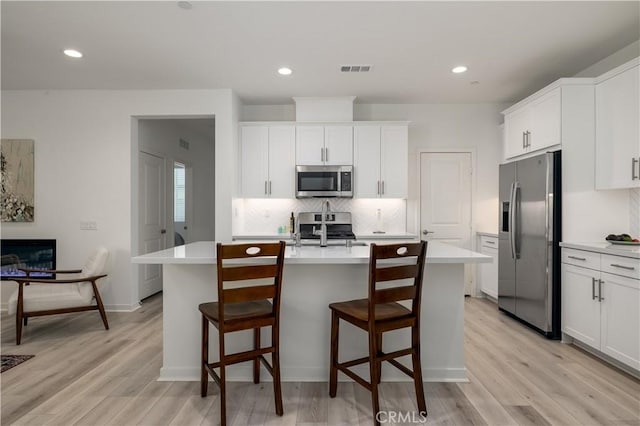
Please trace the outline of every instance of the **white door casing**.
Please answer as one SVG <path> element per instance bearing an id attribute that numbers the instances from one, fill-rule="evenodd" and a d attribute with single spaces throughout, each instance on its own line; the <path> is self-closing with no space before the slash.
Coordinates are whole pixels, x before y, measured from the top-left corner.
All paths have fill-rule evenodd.
<path id="1" fill-rule="evenodd" d="M 166 200 L 165 162 L 164 158 L 141 151 L 139 157 L 139 249 L 140 255 L 165 249 L 166 244 Z M 140 265 L 141 271 L 139 285 L 139 299 L 143 299 L 162 290 L 162 272 L 161 265 Z"/>
<path id="2" fill-rule="evenodd" d="M 471 177 L 472 169 L 471 152 L 420 152 L 420 233 L 422 239 L 431 240 L 436 240 L 467 249 L 471 249 L 471 206 L 472 192 Z M 473 294 L 472 275 L 471 269 L 465 265 L 465 294 Z"/>

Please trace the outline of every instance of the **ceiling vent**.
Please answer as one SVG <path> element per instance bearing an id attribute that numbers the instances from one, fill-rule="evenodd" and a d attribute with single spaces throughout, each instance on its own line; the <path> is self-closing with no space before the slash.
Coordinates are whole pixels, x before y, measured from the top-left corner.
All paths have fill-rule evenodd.
<path id="1" fill-rule="evenodd" d="M 371 71 L 372 66 L 370 65 L 344 65 L 340 67 L 341 72 L 345 73 L 356 72 L 367 72 Z"/>

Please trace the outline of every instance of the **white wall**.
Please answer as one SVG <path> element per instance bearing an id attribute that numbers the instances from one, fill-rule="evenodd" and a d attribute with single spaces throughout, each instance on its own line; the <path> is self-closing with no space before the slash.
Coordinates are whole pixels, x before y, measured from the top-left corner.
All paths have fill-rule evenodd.
<path id="1" fill-rule="evenodd" d="M 574 77 L 597 77 L 612 69 L 637 57 L 640 56 L 640 40 L 638 40 L 608 56 L 576 74 Z"/>
<path id="2" fill-rule="evenodd" d="M 138 299 L 137 270 L 131 263 L 132 247 L 137 247 L 137 178 L 138 128 L 136 118 L 192 116 L 216 116 L 215 199 L 216 218 L 215 233 L 218 240 L 231 241 L 231 202 L 236 166 L 235 150 L 238 109 L 237 99 L 231 90 L 119 91 L 2 91 L 2 138 L 29 138 L 35 140 L 35 223 L 3 223 L 2 238 L 56 238 L 58 242 L 58 267 L 76 267 L 86 259 L 87 251 L 100 244 L 110 249 L 112 254 L 111 274 L 103 296 L 108 309 L 130 310 L 136 307 Z M 98 231 L 80 231 L 80 220 L 96 220 Z M 2 283 L 2 302 L 6 301 L 13 288 Z"/>
<path id="3" fill-rule="evenodd" d="M 138 121 L 139 143 L 139 150 L 164 157 L 166 161 L 167 191 L 167 224 L 173 223 L 173 165 L 175 161 L 188 165 L 192 170 L 193 193 L 191 199 L 193 216 L 188 228 L 189 241 L 205 241 L 214 239 L 215 212 L 214 207 L 214 192 L 211 185 L 215 182 L 214 165 L 214 135 L 203 134 L 199 129 L 215 122 L 213 118 L 203 119 L 176 120 L 166 119 L 142 119 Z M 180 139 L 186 140 L 189 144 L 188 150 L 179 146 Z M 173 245 L 173 234 L 170 234 L 168 245 Z M 184 230 L 180 227 L 179 232 L 184 234 Z"/>

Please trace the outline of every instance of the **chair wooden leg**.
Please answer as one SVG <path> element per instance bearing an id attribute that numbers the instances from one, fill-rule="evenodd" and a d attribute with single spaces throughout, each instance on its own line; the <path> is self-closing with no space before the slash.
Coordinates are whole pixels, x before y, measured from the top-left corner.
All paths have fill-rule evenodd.
<path id="1" fill-rule="evenodd" d="M 208 352 L 209 322 L 207 318 L 202 314 L 202 346 L 201 351 L 202 355 L 201 366 L 201 396 L 203 397 L 207 396 L 208 386 L 208 380 L 209 376 L 208 371 L 205 366 L 208 362 Z"/>
<path id="2" fill-rule="evenodd" d="M 253 361 L 253 376 L 254 384 L 258 384 L 260 381 L 260 358 L 256 357 Z M 260 334 L 261 328 L 254 328 L 254 349 L 256 350 L 260 349 Z"/>
<path id="3" fill-rule="evenodd" d="M 377 337 L 376 343 L 377 349 L 377 355 L 380 355 L 382 351 L 382 338 L 383 334 L 378 332 Z M 380 384 L 381 382 L 382 362 L 383 361 L 379 361 L 378 364 L 377 369 L 378 375 L 378 379 L 377 383 Z"/>
<path id="4" fill-rule="evenodd" d="M 223 362 L 223 358 L 221 355 L 220 376 L 220 402 L 221 422 L 221 426 L 226 426 L 226 384 L 225 369 L 225 365 L 221 363 Z"/>
<path id="5" fill-rule="evenodd" d="M 274 386 L 275 406 L 276 413 L 279 417 L 283 415 L 283 406 L 281 384 L 280 362 L 279 355 L 279 339 L 278 324 L 272 328 L 272 343 L 274 347 L 274 351 L 272 354 L 272 365 Z"/>
<path id="6" fill-rule="evenodd" d="M 22 328 L 23 310 L 23 284 L 19 282 L 19 290 L 17 302 L 16 323 L 16 345 L 20 345 L 21 341 Z"/>
<path id="7" fill-rule="evenodd" d="M 95 281 L 93 281 L 92 284 L 94 292 L 94 295 L 96 299 L 96 303 L 102 319 L 104 326 L 106 330 L 109 330 L 109 327 L 107 318 L 103 303 Z"/>
<path id="8" fill-rule="evenodd" d="M 414 350 L 412 354 L 414 382 L 415 386 L 418 407 L 420 414 L 427 415 L 427 411 L 424 392 L 424 387 L 421 366 L 420 339 L 419 328 L 419 327 L 412 327 L 412 345 Z"/>
<path id="9" fill-rule="evenodd" d="M 335 397 L 337 393 L 337 372 L 338 356 L 339 334 L 339 320 L 338 316 L 335 311 L 332 311 L 331 334 L 330 364 L 330 391 L 329 393 L 331 398 Z"/>
<path id="10" fill-rule="evenodd" d="M 370 375 L 371 393 L 374 424 L 377 426 L 381 423 L 378 421 L 379 403 L 378 387 L 379 379 L 378 363 L 376 355 L 377 346 L 376 339 L 377 334 L 371 330 L 369 332 L 369 357 Z"/>

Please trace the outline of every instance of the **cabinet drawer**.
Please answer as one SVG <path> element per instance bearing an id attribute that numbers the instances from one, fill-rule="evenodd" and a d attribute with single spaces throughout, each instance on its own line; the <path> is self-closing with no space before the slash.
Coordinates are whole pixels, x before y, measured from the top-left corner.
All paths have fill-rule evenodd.
<path id="1" fill-rule="evenodd" d="M 640 260 L 626 257 L 603 254 L 602 257 L 601 271 L 636 279 L 640 279 Z"/>
<path id="2" fill-rule="evenodd" d="M 480 236 L 480 246 L 483 247 L 493 249 L 498 249 L 498 239 L 495 237 L 486 236 L 482 235 L 484 236 Z"/>
<path id="3" fill-rule="evenodd" d="M 600 270 L 601 262 L 601 255 L 597 253 L 567 248 L 562 248 L 562 262 L 568 264 L 584 267 L 597 270 Z"/>

